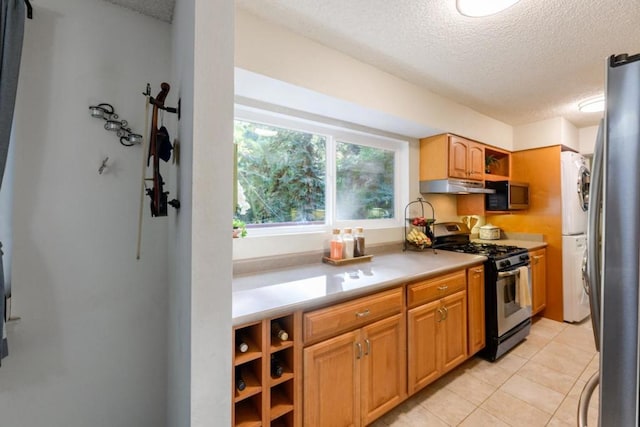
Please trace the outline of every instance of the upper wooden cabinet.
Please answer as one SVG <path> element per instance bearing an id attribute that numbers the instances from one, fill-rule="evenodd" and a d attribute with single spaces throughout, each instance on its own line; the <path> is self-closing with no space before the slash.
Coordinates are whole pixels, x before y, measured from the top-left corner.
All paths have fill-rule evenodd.
<path id="1" fill-rule="evenodd" d="M 510 179 L 511 173 L 511 155 L 509 152 L 492 147 L 485 147 L 484 160 L 483 159 L 485 170 L 484 179 L 488 181 L 498 181 Z"/>
<path id="2" fill-rule="evenodd" d="M 477 180 L 482 180 L 484 173 L 484 147 L 482 144 L 453 135 L 449 135 L 449 177 Z"/>
<path id="3" fill-rule="evenodd" d="M 484 160 L 485 146 L 477 142 L 451 134 L 441 134 L 421 140 L 420 161 L 420 180 L 427 180 L 455 178 L 482 181 L 484 177 Z"/>

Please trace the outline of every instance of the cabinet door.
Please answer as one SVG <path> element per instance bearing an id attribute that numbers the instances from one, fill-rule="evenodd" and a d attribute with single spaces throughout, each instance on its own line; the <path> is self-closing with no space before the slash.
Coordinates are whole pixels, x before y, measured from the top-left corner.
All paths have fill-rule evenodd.
<path id="1" fill-rule="evenodd" d="M 467 287 L 468 321 L 468 354 L 472 355 L 476 353 L 480 350 L 485 347 L 485 305 L 484 282 L 484 266 L 479 266 L 468 269 Z"/>
<path id="2" fill-rule="evenodd" d="M 543 310 L 546 306 L 546 250 L 544 248 L 530 253 L 532 272 L 532 314 L 535 314 Z"/>
<path id="3" fill-rule="evenodd" d="M 450 370 L 462 363 L 467 357 L 467 310 L 466 291 L 462 291 L 442 299 L 442 307 L 445 313 L 444 320 L 438 324 L 442 331 L 441 346 L 442 355 L 441 370 L 441 374 Z"/>
<path id="4" fill-rule="evenodd" d="M 404 316 L 399 314 L 375 323 L 362 329 L 362 339 L 363 353 L 361 369 L 362 383 L 361 389 L 362 399 L 362 425 L 367 425 L 400 403 L 406 395 L 406 363 L 405 322 Z"/>
<path id="5" fill-rule="evenodd" d="M 360 331 L 353 331 L 314 345 L 304 349 L 303 357 L 304 361 L 304 375 L 303 414 L 305 426 L 328 426 L 343 427 L 360 425 L 360 373 L 359 353 L 357 346 Z"/>
<path id="6" fill-rule="evenodd" d="M 408 310 L 408 339 L 407 347 L 408 349 L 408 388 L 409 394 L 412 394 L 438 378 L 439 374 L 437 353 L 438 345 L 438 326 L 441 322 L 443 317 L 442 312 L 437 310 L 440 308 L 440 301 L 435 301 L 430 303 Z"/>
<path id="7" fill-rule="evenodd" d="M 478 143 L 470 141 L 468 144 L 468 179 L 479 180 L 484 180 L 484 171 L 485 167 L 484 156 L 484 146 Z"/>
<path id="8" fill-rule="evenodd" d="M 466 140 L 452 135 L 450 136 L 449 155 L 449 177 L 468 179 L 468 141 Z"/>

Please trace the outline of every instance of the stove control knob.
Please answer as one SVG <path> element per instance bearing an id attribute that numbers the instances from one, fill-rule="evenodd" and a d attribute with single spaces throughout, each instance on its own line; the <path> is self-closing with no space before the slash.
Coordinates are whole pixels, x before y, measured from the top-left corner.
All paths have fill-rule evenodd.
<path id="1" fill-rule="evenodd" d="M 500 263 L 500 267 L 502 268 L 509 267 L 511 264 L 509 260 L 505 260 L 507 261 L 503 261 Z"/>
<path id="2" fill-rule="evenodd" d="M 520 255 L 520 257 L 519 257 L 521 261 L 528 261 L 529 259 L 529 255 L 527 254 L 522 254 L 524 255 Z"/>

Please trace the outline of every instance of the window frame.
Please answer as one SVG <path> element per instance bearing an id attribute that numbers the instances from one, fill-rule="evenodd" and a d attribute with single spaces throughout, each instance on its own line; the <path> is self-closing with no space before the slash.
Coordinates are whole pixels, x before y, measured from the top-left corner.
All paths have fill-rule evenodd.
<path id="1" fill-rule="evenodd" d="M 361 226 L 367 229 L 383 229 L 403 226 L 403 210 L 408 201 L 409 175 L 409 141 L 384 135 L 374 129 L 361 130 L 349 127 L 345 124 L 337 125 L 330 123 L 332 119 L 308 119 L 295 115 L 282 113 L 243 105 L 235 104 L 234 120 L 248 121 L 269 126 L 281 127 L 296 131 L 312 133 L 326 138 L 326 146 L 325 219 L 323 224 L 299 224 L 272 226 L 246 225 L 249 232 L 248 236 L 267 236 L 321 232 L 325 233 L 334 228 L 340 228 Z M 393 218 L 381 219 L 336 220 L 336 152 L 338 142 L 360 145 L 394 152 L 394 201 Z"/>

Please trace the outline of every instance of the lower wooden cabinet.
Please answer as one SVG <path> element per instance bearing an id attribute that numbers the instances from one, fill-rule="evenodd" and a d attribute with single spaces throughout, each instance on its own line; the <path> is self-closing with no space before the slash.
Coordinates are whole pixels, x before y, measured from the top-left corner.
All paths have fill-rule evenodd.
<path id="1" fill-rule="evenodd" d="M 475 354 L 480 350 L 485 347 L 486 340 L 485 327 L 485 311 L 484 266 L 473 267 L 467 270 L 467 292 L 468 314 L 468 355 L 471 356 Z"/>
<path id="2" fill-rule="evenodd" d="M 531 267 L 532 306 L 532 316 L 543 310 L 546 306 L 546 248 L 541 249 L 530 252 Z"/>
<path id="3" fill-rule="evenodd" d="M 452 272 L 304 313 L 300 311 L 276 318 L 266 319 L 234 328 L 233 425 L 237 427 L 302 427 L 356 427 L 369 425 L 414 393 L 462 363 L 484 346 L 484 271 L 482 265 Z M 272 374 L 272 357 L 283 367 L 279 374 Z M 283 341 L 277 338 L 277 329 L 285 329 L 290 336 Z"/>
<path id="4" fill-rule="evenodd" d="M 232 425 L 238 427 L 281 426 L 292 427 L 300 424 L 301 417 L 299 392 L 301 379 L 299 354 L 301 341 L 301 312 L 289 315 L 260 321 L 234 328 L 233 341 L 234 346 L 233 363 L 233 396 Z M 287 338 L 279 339 L 271 334 L 275 325 L 287 332 Z M 279 369 L 274 369 L 275 364 Z"/>
<path id="5" fill-rule="evenodd" d="M 405 376 L 405 341 L 404 316 L 399 314 L 305 348 L 303 352 L 304 373 L 303 410 L 305 426 L 365 426 L 401 402 L 406 397 Z"/>
<path id="6" fill-rule="evenodd" d="M 396 315 L 368 326 L 362 329 L 362 337 L 364 341 L 364 345 L 361 369 L 362 425 L 367 425 L 400 403 L 406 396 L 406 360 L 405 319 L 404 315 Z"/>
<path id="7" fill-rule="evenodd" d="M 304 366 L 303 387 L 303 426 L 354 426 L 359 424 L 360 416 L 360 365 L 358 361 L 358 351 L 356 344 L 360 337 L 360 331 L 349 332 L 304 349 L 303 362 Z"/>
<path id="8" fill-rule="evenodd" d="M 407 322 L 408 326 L 408 391 L 411 395 L 467 359 L 467 302 L 466 289 L 438 300 L 408 310 Z"/>

